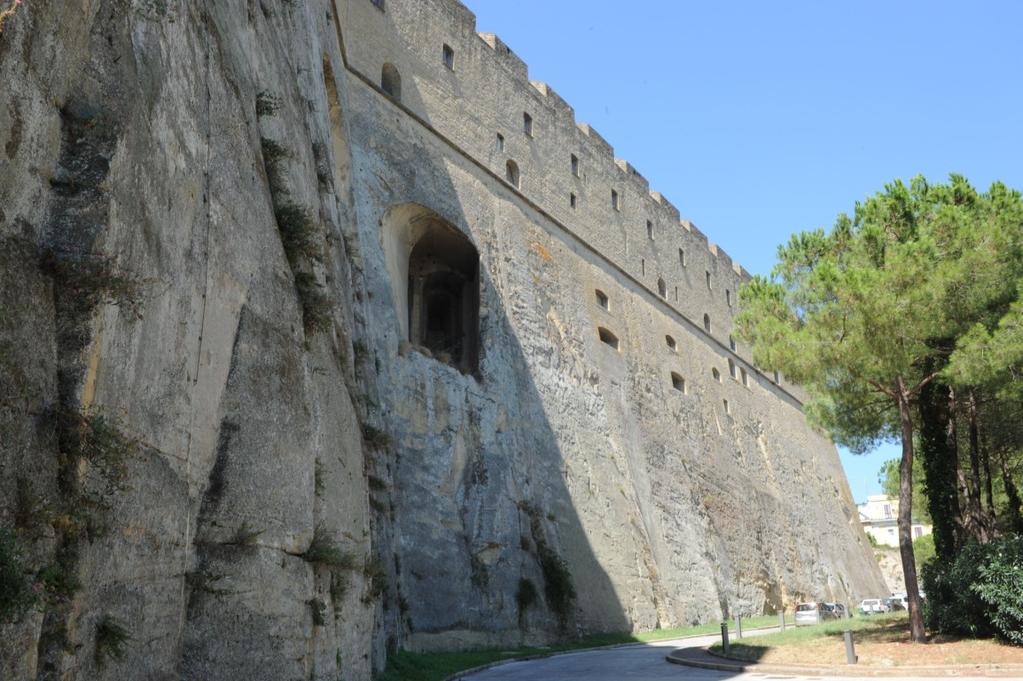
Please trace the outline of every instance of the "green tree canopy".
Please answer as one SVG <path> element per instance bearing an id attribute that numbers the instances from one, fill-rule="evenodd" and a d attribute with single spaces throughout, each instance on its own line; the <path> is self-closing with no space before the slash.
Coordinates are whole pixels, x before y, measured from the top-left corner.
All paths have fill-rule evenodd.
<path id="1" fill-rule="evenodd" d="M 1006 277 L 1020 262 L 1020 195 L 996 183 L 987 194 L 979 194 L 961 177 L 953 175 L 947 185 L 931 185 L 919 177 L 908 186 L 898 180 L 856 207 L 852 216 L 841 214 L 830 232 L 821 229 L 797 234 L 779 249 L 779 263 L 770 277 L 756 277 L 740 291 L 742 310 L 736 321 L 737 331 L 753 348 L 754 361 L 767 369 L 779 370 L 808 390 L 811 399 L 804 407 L 810 419 L 856 453 L 867 450 L 882 440 L 901 439 L 903 452 L 899 465 L 899 531 L 914 640 L 923 640 L 911 539 L 914 417 L 921 390 L 944 375 L 957 339 L 982 335 L 977 325 L 992 337 L 1001 329 L 1002 308 L 1016 298 L 1018 277 Z"/>

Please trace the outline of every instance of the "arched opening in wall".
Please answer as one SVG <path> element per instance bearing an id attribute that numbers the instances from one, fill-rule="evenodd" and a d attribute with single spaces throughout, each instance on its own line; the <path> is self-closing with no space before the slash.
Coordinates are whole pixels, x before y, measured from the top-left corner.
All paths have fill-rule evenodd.
<path id="1" fill-rule="evenodd" d="M 598 327 L 598 334 L 600 341 L 616 350 L 619 350 L 620 345 L 618 337 L 609 330 L 603 327 Z"/>
<path id="2" fill-rule="evenodd" d="M 399 323 L 408 342 L 438 360 L 470 375 L 478 370 L 480 285 L 479 280 L 479 254 L 470 240 L 458 229 L 431 210 L 417 204 L 404 204 L 390 209 L 382 221 L 384 249 Z"/>
<path id="3" fill-rule="evenodd" d="M 513 160 L 508 160 L 506 164 L 506 180 L 512 185 L 518 189 L 520 186 L 520 172 L 517 163 Z"/>
<path id="4" fill-rule="evenodd" d="M 666 344 L 670 351 L 675 352 L 677 351 L 677 344 L 674 338 L 670 335 L 666 335 L 665 338 Z"/>
<path id="5" fill-rule="evenodd" d="M 720 382 L 721 378 L 721 376 L 719 370 L 715 367 L 713 368 L 712 369 L 712 376 L 714 380 Z"/>
<path id="6" fill-rule="evenodd" d="M 735 379 L 737 378 L 737 368 L 735 363 L 730 357 L 728 360 L 729 372 L 732 378 Z"/>
<path id="7" fill-rule="evenodd" d="M 709 314 L 705 313 L 703 317 L 703 324 L 706 332 L 711 333 L 711 322 Z"/>
<path id="8" fill-rule="evenodd" d="M 658 278 L 657 285 L 658 289 L 658 293 L 663 299 L 667 299 L 667 291 L 666 284 L 662 278 Z"/>
<path id="9" fill-rule="evenodd" d="M 609 299 L 607 295 L 601 290 L 597 289 L 595 292 L 595 296 L 598 306 L 605 310 L 609 310 Z"/>
<path id="10" fill-rule="evenodd" d="M 401 102 L 401 77 L 396 67 L 390 63 L 385 63 L 382 68 L 381 79 L 381 88 L 386 95 L 397 102 Z"/>
<path id="11" fill-rule="evenodd" d="M 671 372 L 671 377 L 673 388 L 679 392 L 686 393 L 686 387 L 684 378 L 679 374 L 675 372 Z"/>

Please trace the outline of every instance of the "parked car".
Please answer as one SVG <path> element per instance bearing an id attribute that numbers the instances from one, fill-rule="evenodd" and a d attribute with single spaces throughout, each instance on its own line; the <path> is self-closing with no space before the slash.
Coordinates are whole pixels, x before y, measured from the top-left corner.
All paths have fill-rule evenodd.
<path id="1" fill-rule="evenodd" d="M 844 616 L 844 612 L 837 609 L 840 604 L 817 602 L 807 602 L 798 604 L 796 608 L 795 619 L 795 625 L 806 625 L 817 624 L 830 619 L 838 619 Z"/>
<path id="2" fill-rule="evenodd" d="M 845 605 L 841 603 L 826 603 L 825 606 L 830 606 L 834 614 L 836 619 L 843 619 L 847 617 L 847 610 Z"/>
<path id="3" fill-rule="evenodd" d="M 882 603 L 888 608 L 888 612 L 903 611 L 908 609 L 908 602 L 902 597 L 894 596 L 888 598 L 882 599 Z"/>
<path id="4" fill-rule="evenodd" d="M 886 613 L 890 611 L 890 608 L 880 599 L 866 599 L 862 601 L 859 607 L 860 613 L 866 615 Z"/>

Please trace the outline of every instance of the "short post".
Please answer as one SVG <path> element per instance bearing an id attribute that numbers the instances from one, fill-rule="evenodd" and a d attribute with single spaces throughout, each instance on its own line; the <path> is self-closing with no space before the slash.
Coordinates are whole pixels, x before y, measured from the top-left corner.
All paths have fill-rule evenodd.
<path id="1" fill-rule="evenodd" d="M 785 613 L 783 609 L 779 613 L 779 623 L 780 631 L 785 631 L 786 626 L 785 617 Z"/>
<path id="2" fill-rule="evenodd" d="M 729 643 L 728 626 L 727 621 L 721 621 L 721 629 L 722 649 L 724 654 L 728 655 L 730 647 Z"/>
<path id="3" fill-rule="evenodd" d="M 736 615 L 736 638 L 741 640 L 742 636 L 742 619 L 740 615 Z"/>
<path id="4" fill-rule="evenodd" d="M 847 661 L 847 664 L 852 665 L 856 665 L 858 659 L 855 653 L 852 631 L 849 629 L 844 630 L 844 637 Z"/>

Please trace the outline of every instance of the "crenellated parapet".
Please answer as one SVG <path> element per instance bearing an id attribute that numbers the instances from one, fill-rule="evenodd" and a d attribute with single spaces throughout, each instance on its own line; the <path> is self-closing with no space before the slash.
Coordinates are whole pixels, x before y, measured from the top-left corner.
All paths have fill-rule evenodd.
<path id="1" fill-rule="evenodd" d="M 548 83 L 531 79 L 528 66 L 497 34 L 477 31 L 475 15 L 458 0 L 335 0 L 341 20 L 348 26 L 346 50 L 349 68 L 369 84 L 379 88 L 384 64 L 392 65 L 401 74 L 401 93 L 394 103 L 411 113 L 559 224 L 702 330 L 708 317 L 713 322 L 708 333 L 726 350 L 750 364 L 749 349 L 735 345 L 729 333 L 737 307 L 739 286 L 751 276 L 722 249 L 714 244 L 661 193 L 651 190 L 648 180 L 626 160 L 616 158 L 613 146 L 592 127 L 576 120 L 575 111 Z"/>

